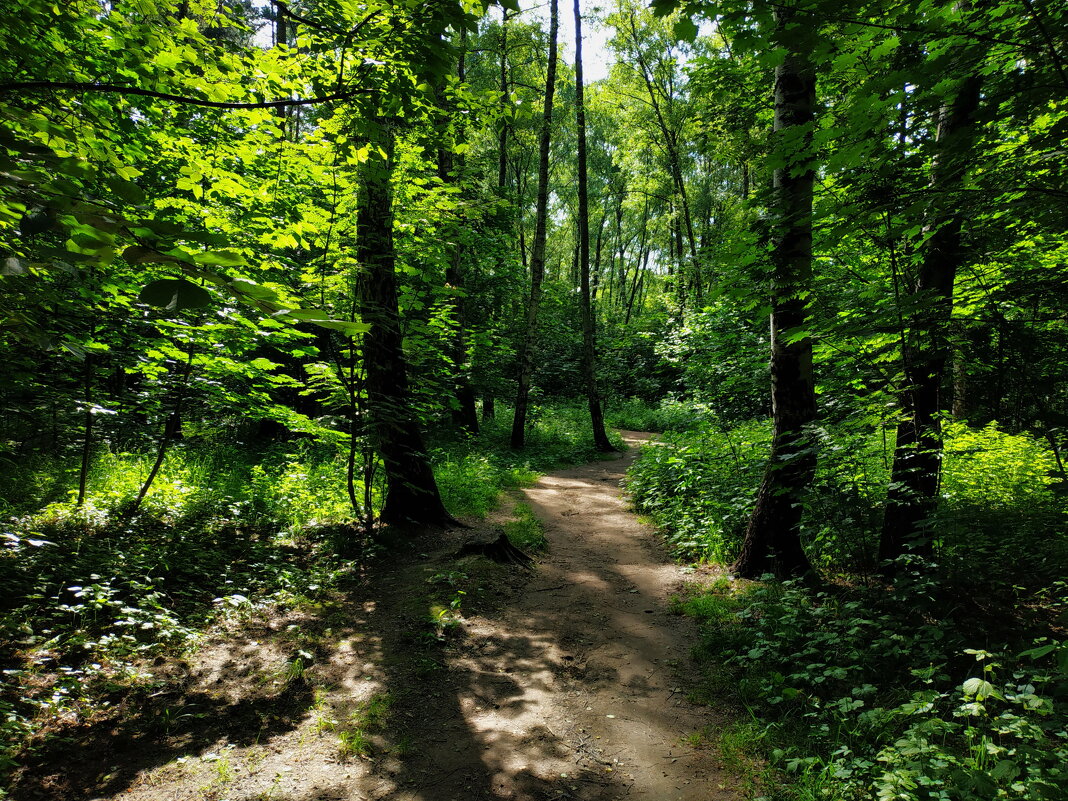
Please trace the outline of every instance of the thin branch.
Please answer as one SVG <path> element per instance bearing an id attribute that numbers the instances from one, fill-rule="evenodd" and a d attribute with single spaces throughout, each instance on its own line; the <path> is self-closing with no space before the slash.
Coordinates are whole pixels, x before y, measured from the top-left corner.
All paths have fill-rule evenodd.
<path id="1" fill-rule="evenodd" d="M 142 96 L 177 102 L 183 104 L 222 109 L 263 109 L 310 105 L 336 100 L 350 99 L 355 96 L 372 93 L 373 89 L 350 89 L 319 97 L 269 101 L 254 103 L 213 101 L 109 83 L 31 81 L 0 84 L 0 94 L 57 90 L 66 90 L 78 92 L 110 92 L 126 95 Z"/>

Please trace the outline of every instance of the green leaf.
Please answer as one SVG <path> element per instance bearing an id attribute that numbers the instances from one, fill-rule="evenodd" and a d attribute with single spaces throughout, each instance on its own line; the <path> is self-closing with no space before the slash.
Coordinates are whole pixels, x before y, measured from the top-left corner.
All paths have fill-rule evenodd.
<path id="1" fill-rule="evenodd" d="M 116 177 L 111 177 L 106 180 L 109 188 L 121 199 L 136 206 L 145 203 L 148 199 L 146 193 L 135 183 Z"/>
<path id="2" fill-rule="evenodd" d="M 674 30 L 675 36 L 681 41 L 690 42 L 694 42 L 699 32 L 698 26 L 688 17 L 680 17 L 674 24 Z"/>
<path id="3" fill-rule="evenodd" d="M 349 335 L 356 335 L 364 333 L 370 330 L 371 326 L 366 323 L 335 320 L 310 320 L 309 322 L 324 328 L 340 331 Z"/>
<path id="4" fill-rule="evenodd" d="M 963 693 L 969 697 L 974 697 L 978 700 L 981 701 L 988 697 L 1000 697 L 995 688 L 990 682 L 979 678 L 972 678 L 965 681 L 962 686 Z"/>
<path id="5" fill-rule="evenodd" d="M 147 263 L 175 263 L 177 260 L 173 257 L 148 248 L 137 246 L 130 246 L 124 250 L 122 256 L 125 261 L 131 265 L 135 265 Z"/>
<path id="6" fill-rule="evenodd" d="M 211 304 L 212 297 L 208 291 L 184 279 L 160 279 L 150 283 L 143 288 L 139 294 L 139 299 L 142 303 L 163 308 L 167 310 L 174 310 L 202 308 Z"/>
<path id="7" fill-rule="evenodd" d="M 246 264 L 244 257 L 235 251 L 227 250 L 215 250 L 194 254 L 193 261 L 199 264 L 219 266 L 240 266 Z"/>
<path id="8" fill-rule="evenodd" d="M 249 279 L 235 278 L 230 283 L 231 288 L 238 293 L 244 296 L 257 300 L 274 300 L 278 298 L 277 293 L 273 290 L 263 286 Z"/>
<path id="9" fill-rule="evenodd" d="M 292 322 L 308 322 L 324 328 L 341 331 L 349 335 L 356 335 L 370 331 L 370 325 L 366 323 L 332 319 L 326 312 L 318 309 L 294 309 L 292 310 L 285 310 L 275 313 L 272 317 Z"/>
<path id="10" fill-rule="evenodd" d="M 667 16 L 681 5 L 681 0 L 653 0 L 650 4 L 655 16 L 660 17 Z"/>

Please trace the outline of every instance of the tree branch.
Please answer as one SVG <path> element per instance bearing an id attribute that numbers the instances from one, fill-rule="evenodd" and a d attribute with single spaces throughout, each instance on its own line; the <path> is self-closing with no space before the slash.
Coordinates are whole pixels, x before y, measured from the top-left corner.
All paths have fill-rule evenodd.
<path id="1" fill-rule="evenodd" d="M 77 92 L 111 92 L 124 95 L 142 96 L 172 101 L 189 105 L 223 109 L 263 109 L 310 105 L 336 100 L 345 100 L 361 94 L 369 94 L 372 89 L 349 89 L 318 97 L 268 101 L 254 103 L 214 101 L 108 83 L 34 81 L 0 84 L 0 95 L 13 93 L 58 90 L 65 90 Z"/>

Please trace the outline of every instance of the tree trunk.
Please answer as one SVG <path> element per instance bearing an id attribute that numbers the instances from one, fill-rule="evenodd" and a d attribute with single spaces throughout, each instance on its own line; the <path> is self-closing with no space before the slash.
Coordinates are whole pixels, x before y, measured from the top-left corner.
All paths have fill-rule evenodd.
<path id="1" fill-rule="evenodd" d="M 981 79 L 977 76 L 965 77 L 955 98 L 939 111 L 935 153 L 931 163 L 930 198 L 927 209 L 920 266 L 908 294 L 921 301 L 914 322 L 904 341 L 902 351 L 906 384 L 899 399 L 905 416 L 899 425 L 879 551 L 879 560 L 892 560 L 906 552 L 931 553 L 933 545 L 927 523 L 936 507 L 940 482 L 942 448 L 939 415 L 943 405 L 941 391 L 950 351 L 950 326 L 955 275 L 966 256 L 962 241 L 963 216 L 956 206 L 976 134 L 974 117 L 979 105 Z"/>
<path id="2" fill-rule="evenodd" d="M 511 435 L 511 447 L 516 448 L 524 447 L 526 420 L 533 367 L 533 353 L 545 265 L 549 164 L 552 111 L 556 74 L 558 19 L 558 0 L 550 0 L 550 21 L 548 61 L 543 116 L 540 135 L 539 162 L 539 178 L 536 206 L 535 235 L 530 256 L 531 288 L 527 309 L 526 330 L 521 349 L 517 397 Z"/>
<path id="3" fill-rule="evenodd" d="M 807 431 L 816 416 L 811 340 L 807 336 L 792 342 L 785 332 L 804 329 L 807 316 L 807 297 L 812 267 L 812 213 L 814 172 L 810 167 L 798 175 L 795 168 L 811 158 L 811 129 L 803 127 L 803 143 L 792 162 L 774 170 L 771 231 L 772 300 L 771 327 L 771 391 L 774 425 L 774 436 L 769 461 L 746 532 L 740 555 L 732 570 L 741 577 L 754 578 L 769 572 L 781 577 L 810 574 L 813 570 L 800 542 L 802 495 L 814 476 L 817 463 L 814 443 Z M 776 38 L 788 49 L 782 64 L 775 69 L 774 138 L 780 142 L 801 126 L 810 126 L 814 118 L 816 75 L 806 56 L 805 37 L 797 37 L 793 7 L 775 7 Z"/>
<path id="4" fill-rule="evenodd" d="M 461 429 L 472 435 L 478 435 L 479 425 L 476 403 L 476 394 L 470 381 L 466 334 L 467 328 L 466 304 L 464 300 L 465 273 L 463 267 L 463 246 L 458 240 L 451 245 L 450 261 L 445 274 L 445 280 L 450 293 L 456 329 L 450 349 L 455 407 L 452 412 L 453 422 Z M 454 156 L 451 141 L 444 141 L 439 145 L 438 158 L 438 171 L 440 180 L 446 185 L 458 183 L 458 173 L 462 174 L 464 163 L 463 156 Z M 457 77 L 462 85 L 466 78 L 465 60 L 466 32 L 461 30 L 461 43 L 459 55 Z M 438 88 L 438 103 L 442 113 L 442 127 L 447 128 L 451 108 L 444 97 L 444 80 Z M 465 130 L 462 118 L 458 121 L 458 139 L 463 140 Z M 458 230 L 452 238 L 459 240 Z"/>
<path id="5" fill-rule="evenodd" d="M 576 87 L 578 206 L 580 295 L 581 320 L 583 335 L 583 354 L 582 367 L 591 417 L 594 444 L 597 451 L 608 452 L 614 449 L 607 437 L 596 378 L 596 356 L 595 329 L 590 286 L 590 249 L 587 160 L 582 53 L 581 13 L 579 0 L 574 0 L 575 35 L 576 39 L 575 59 Z"/>
<path id="6" fill-rule="evenodd" d="M 368 159 L 361 165 L 357 212 L 357 258 L 361 269 L 358 286 L 361 319 L 370 326 L 363 339 L 369 417 L 376 447 L 381 455 L 387 482 L 386 496 L 380 519 L 387 524 L 406 522 L 444 524 L 455 522 L 446 511 L 440 497 L 419 427 L 410 403 L 407 366 L 403 351 L 398 305 L 392 225 L 392 204 L 391 181 L 393 136 L 385 120 L 377 119 L 373 125 Z"/>

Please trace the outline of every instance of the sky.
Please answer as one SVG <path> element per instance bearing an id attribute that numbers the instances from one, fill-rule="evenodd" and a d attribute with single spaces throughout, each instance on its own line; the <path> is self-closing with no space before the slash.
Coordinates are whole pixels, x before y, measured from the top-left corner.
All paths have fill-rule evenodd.
<path id="1" fill-rule="evenodd" d="M 586 0 L 582 0 L 583 22 L 583 54 L 584 82 L 588 84 L 607 77 L 612 61 L 612 57 L 607 46 L 610 33 L 608 29 L 595 24 L 588 18 L 599 6 Z M 573 0 L 559 0 L 559 28 L 558 41 L 560 48 L 561 57 L 569 63 L 574 63 L 574 23 Z M 548 29 L 549 8 L 547 0 L 518 0 L 525 18 L 532 16 L 543 21 L 544 29 Z M 500 16 L 500 9 L 494 9 L 489 12 L 497 18 Z"/>

